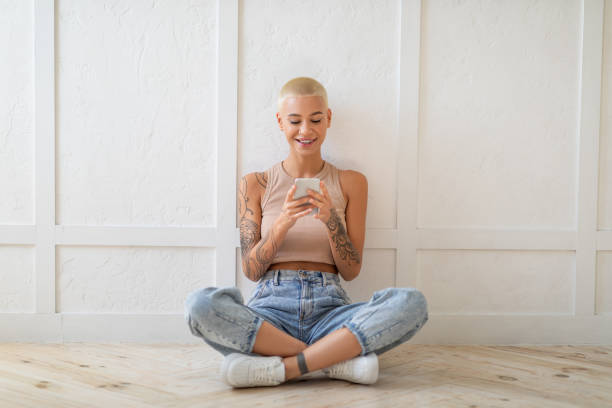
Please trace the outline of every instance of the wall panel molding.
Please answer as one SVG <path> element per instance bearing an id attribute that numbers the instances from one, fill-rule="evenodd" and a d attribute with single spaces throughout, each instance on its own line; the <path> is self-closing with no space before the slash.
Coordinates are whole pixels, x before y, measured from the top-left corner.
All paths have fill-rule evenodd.
<path id="1" fill-rule="evenodd" d="M 420 76 L 421 13 L 422 7 L 421 0 L 401 0 L 400 23 L 399 60 L 399 94 L 397 104 L 397 139 L 399 144 L 397 154 L 397 202 L 396 207 L 397 233 L 396 270 L 395 287 L 415 287 L 417 283 L 417 241 L 418 237 L 417 222 L 418 164 L 418 155 Z"/>
<path id="2" fill-rule="evenodd" d="M 595 306 L 597 255 L 597 228 L 599 147 L 603 45 L 603 16 L 604 0 L 583 0 L 582 38 L 580 76 L 578 152 L 577 203 L 577 246 L 576 251 L 575 314 L 583 316 L 592 316 L 595 312 Z"/>
<path id="3" fill-rule="evenodd" d="M 34 119 L 35 145 L 35 227 L 36 231 L 35 266 L 36 288 L 36 313 L 55 313 L 55 248 L 54 237 L 55 215 L 55 59 L 55 19 L 54 0 L 33 1 L 34 7 L 34 91 L 35 115 Z"/>
<path id="4" fill-rule="evenodd" d="M 237 158 L 237 138 L 238 46 L 238 0 L 218 0 L 218 39 L 217 62 L 217 194 L 217 224 L 218 246 L 216 254 L 216 286 L 234 286 L 236 282 L 235 272 L 236 268 L 235 250 L 232 244 L 235 235 L 236 221 L 236 214 Z"/>

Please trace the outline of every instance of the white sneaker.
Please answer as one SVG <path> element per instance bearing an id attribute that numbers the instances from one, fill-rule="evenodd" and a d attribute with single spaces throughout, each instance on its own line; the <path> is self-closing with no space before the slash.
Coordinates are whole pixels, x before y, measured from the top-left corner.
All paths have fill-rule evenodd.
<path id="1" fill-rule="evenodd" d="M 221 374 L 222 378 L 225 382 L 233 387 L 273 386 L 281 383 L 285 381 L 285 368 L 281 357 L 277 356 L 254 356 L 238 353 L 233 353 L 225 356 L 221 366 Z"/>
<path id="2" fill-rule="evenodd" d="M 367 384 L 372 384 L 376 382 L 378 378 L 379 368 L 377 355 L 374 353 L 370 353 L 364 356 L 360 356 L 344 361 L 323 369 L 323 372 L 330 378 L 340 379 L 356 383 Z"/>

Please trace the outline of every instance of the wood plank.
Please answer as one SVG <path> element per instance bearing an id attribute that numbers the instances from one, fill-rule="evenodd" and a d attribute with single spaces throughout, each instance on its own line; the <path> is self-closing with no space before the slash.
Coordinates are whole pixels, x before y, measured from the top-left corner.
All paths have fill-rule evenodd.
<path id="1" fill-rule="evenodd" d="M 283 407 L 290 406 L 335 407 L 424 406 L 447 407 L 593 407 L 612 406 L 612 346 L 502 346 L 420 345 L 404 344 L 380 356 L 380 374 L 377 384 L 367 386 L 329 379 L 319 371 L 274 387 L 232 389 L 220 380 L 219 369 L 223 356 L 207 345 L 163 344 L 116 344 L 73 343 L 59 344 L 3 343 L 0 348 L 0 406 L 21 407 L 133 407 L 248 406 Z"/>

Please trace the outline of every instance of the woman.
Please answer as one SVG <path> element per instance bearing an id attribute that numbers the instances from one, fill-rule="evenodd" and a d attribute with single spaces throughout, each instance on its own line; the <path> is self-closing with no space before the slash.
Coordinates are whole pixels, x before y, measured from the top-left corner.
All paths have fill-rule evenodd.
<path id="1" fill-rule="evenodd" d="M 289 157 L 264 172 L 249 173 L 242 178 L 238 194 L 242 261 L 242 270 L 249 279 L 259 283 L 245 306 L 239 288 L 204 288 L 191 293 L 185 303 L 185 316 L 191 331 L 225 356 L 221 369 L 222 380 L 234 387 L 243 387 L 276 385 L 320 368 L 328 377 L 372 385 L 378 378 L 378 355 L 410 339 L 428 321 L 427 302 L 422 293 L 414 288 L 389 288 L 375 292 L 369 301 L 353 303 L 342 288 L 339 275 L 346 281 L 355 279 L 360 272 L 364 244 L 368 186 L 366 177 L 358 171 L 338 169 L 321 157 L 321 148 L 331 123 L 332 113 L 327 104 L 327 95 L 323 86 L 311 77 L 297 77 L 282 86 L 278 101 L 277 121 L 289 145 Z M 320 178 L 320 193 L 310 189 L 305 197 L 294 199 L 294 178 Z"/>

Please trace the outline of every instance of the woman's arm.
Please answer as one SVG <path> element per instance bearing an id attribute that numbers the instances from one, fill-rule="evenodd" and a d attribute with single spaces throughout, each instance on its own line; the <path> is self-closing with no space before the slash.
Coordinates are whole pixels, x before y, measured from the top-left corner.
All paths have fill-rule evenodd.
<path id="1" fill-rule="evenodd" d="M 246 277 L 256 283 L 267 270 L 275 256 L 281 243 L 286 235 L 287 229 L 280 224 L 278 218 L 274 223 L 266 236 L 261 239 L 261 221 L 262 217 L 260 199 L 267 186 L 267 178 L 265 173 L 249 173 L 241 179 L 238 197 L 238 208 L 240 220 L 240 234 L 242 269 Z"/>
<path id="2" fill-rule="evenodd" d="M 367 178 L 360 172 L 349 170 L 341 173 L 340 179 L 343 190 L 349 195 L 345 214 L 346 228 L 334 208 L 330 209 L 331 214 L 326 224 L 333 256 L 337 269 L 345 281 L 351 281 L 360 274 L 363 249 L 365 240 L 365 230 L 368 190 Z"/>

